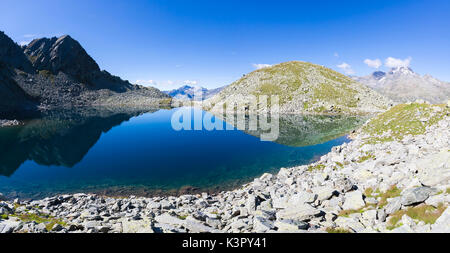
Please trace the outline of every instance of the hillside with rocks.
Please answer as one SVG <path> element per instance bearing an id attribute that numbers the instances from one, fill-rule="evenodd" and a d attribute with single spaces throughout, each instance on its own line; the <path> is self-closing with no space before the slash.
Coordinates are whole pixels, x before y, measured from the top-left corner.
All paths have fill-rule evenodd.
<path id="1" fill-rule="evenodd" d="M 422 76 L 416 73 L 412 69 L 405 67 L 398 67 L 390 70 L 389 72 L 377 71 L 370 75 L 362 77 L 353 77 L 353 79 L 372 88 L 381 94 L 399 103 L 412 102 L 421 99 L 434 103 L 446 103 L 450 98 L 450 83 L 441 81 L 429 75 Z"/>
<path id="2" fill-rule="evenodd" d="M 207 194 L 146 198 L 141 197 L 115 198 L 86 194 L 62 195 L 35 201 L 19 200 L 0 201 L 0 232 L 96 232 L 100 233 L 115 232 L 131 233 L 138 232 L 156 233 L 161 232 L 197 233 L 202 232 L 287 232 L 291 233 L 312 232 L 346 233 L 381 232 L 450 232 L 450 141 L 450 105 L 432 105 L 424 103 L 410 103 L 398 105 L 370 120 L 352 135 L 352 142 L 335 147 L 314 164 L 290 168 L 281 168 L 278 174 L 265 174 L 238 189 L 211 195 Z"/>
<path id="3" fill-rule="evenodd" d="M 25 47 L 20 47 L 1 31 L 0 36 L 0 81 L 0 111 L 5 112 L 11 112 L 15 110 L 32 110 L 36 107 L 43 109 L 64 107 L 95 106 L 157 106 L 162 103 L 170 104 L 170 97 L 162 92 L 155 88 L 134 85 L 103 70 L 97 64 L 82 47 L 79 42 L 67 35 L 57 38 L 50 38 L 35 39 Z"/>
<path id="4" fill-rule="evenodd" d="M 369 88 L 355 81 L 348 77 L 325 67 L 305 62 L 295 61 L 291 61 L 260 69 L 250 73 L 228 86 L 215 96 L 205 101 L 204 107 L 209 110 L 217 110 L 213 107 L 221 104 L 232 105 L 246 102 L 246 96 L 253 95 L 257 97 L 261 95 L 279 95 L 280 113 L 327 114 L 362 114 L 380 112 L 388 108 L 391 103 L 391 101 Z M 266 108 L 259 108 L 255 110 L 262 113 Z"/>

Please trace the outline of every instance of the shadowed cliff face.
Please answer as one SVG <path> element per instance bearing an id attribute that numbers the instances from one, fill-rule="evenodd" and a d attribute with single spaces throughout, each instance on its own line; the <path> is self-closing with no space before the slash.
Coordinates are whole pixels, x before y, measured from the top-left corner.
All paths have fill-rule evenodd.
<path id="1" fill-rule="evenodd" d="M 11 176 L 21 165 L 24 161 L 31 160 L 41 165 L 51 166 L 51 165 L 68 167 L 72 167 L 81 161 L 83 158 L 99 139 L 102 134 L 108 131 L 133 117 L 142 113 L 145 111 L 119 112 L 92 109 L 73 112 L 66 111 L 48 112 L 38 119 L 29 120 L 22 126 L 0 128 L 0 175 Z"/>
<path id="2" fill-rule="evenodd" d="M 32 98 L 19 86 L 13 78 L 16 74 L 14 70 L 15 69 L 25 72 L 33 73 L 33 68 L 31 64 L 23 53 L 21 48 L 2 32 L 0 32 L 0 112 L 6 112 L 4 111 L 14 112 L 29 109 L 34 107 Z M 5 115 L 0 114 L 0 117 L 5 117 Z"/>

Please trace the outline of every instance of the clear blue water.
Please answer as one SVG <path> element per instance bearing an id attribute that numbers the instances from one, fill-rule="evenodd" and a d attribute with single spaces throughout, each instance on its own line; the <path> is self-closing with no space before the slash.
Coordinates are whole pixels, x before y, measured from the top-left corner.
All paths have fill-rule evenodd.
<path id="1" fill-rule="evenodd" d="M 103 193 L 113 195 L 149 195 L 165 193 L 180 193 L 190 191 L 210 191 L 228 189 L 249 181 L 266 172 L 275 172 L 280 168 L 310 163 L 330 151 L 332 147 L 348 141 L 346 137 L 341 135 L 363 122 L 354 118 L 338 118 L 322 117 L 320 121 L 310 116 L 287 120 L 288 124 L 280 123 L 282 135 L 279 142 L 261 142 L 256 133 L 248 133 L 237 130 L 229 131 L 174 131 L 171 126 L 171 116 L 174 110 L 162 109 L 144 113 L 138 112 L 54 112 L 26 122 L 24 126 L 4 128 L 0 129 L 0 192 L 10 197 L 36 198 L 63 193 L 88 192 Z M 350 124 L 341 130 L 344 121 Z"/>

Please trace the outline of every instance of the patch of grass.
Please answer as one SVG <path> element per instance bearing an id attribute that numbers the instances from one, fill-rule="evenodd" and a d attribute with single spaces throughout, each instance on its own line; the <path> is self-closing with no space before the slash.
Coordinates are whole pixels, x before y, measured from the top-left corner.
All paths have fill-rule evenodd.
<path id="1" fill-rule="evenodd" d="M 400 196 L 401 192 L 401 190 L 394 185 L 395 186 L 391 186 L 386 192 L 378 194 L 380 195 L 378 196 L 382 198 L 381 199 L 378 204 L 378 208 L 382 208 L 388 204 L 387 199 L 392 198 L 394 198 Z"/>
<path id="2" fill-rule="evenodd" d="M 399 222 L 404 215 L 407 215 L 413 219 L 416 220 L 422 221 L 427 224 L 434 224 L 438 218 L 442 215 L 446 208 L 442 203 L 436 208 L 430 205 L 423 204 L 403 210 L 400 210 L 390 215 L 389 223 L 387 228 L 391 230 L 399 226 Z"/>
<path id="3" fill-rule="evenodd" d="M 351 231 L 347 229 L 339 228 L 327 228 L 326 231 L 328 233 L 351 233 Z"/>
<path id="4" fill-rule="evenodd" d="M 396 140 L 401 140 L 407 135 L 417 135 L 424 134 L 427 127 L 433 125 L 442 120 L 444 116 L 450 112 L 450 110 L 444 105 L 433 105 L 414 103 L 409 104 L 401 104 L 393 107 L 389 110 L 381 114 L 374 118 L 362 128 L 362 132 L 373 136 L 366 139 L 364 143 L 371 144 Z"/>
<path id="5" fill-rule="evenodd" d="M 450 194 L 450 187 L 446 189 L 446 193 L 449 194 Z"/>
<path id="6" fill-rule="evenodd" d="M 308 166 L 308 171 L 310 172 L 319 170 L 323 170 L 325 167 L 326 166 L 322 164 L 318 164 L 316 165 L 312 165 Z"/>
<path id="7" fill-rule="evenodd" d="M 357 213 L 362 213 L 364 212 L 366 207 L 363 207 L 363 208 L 355 210 L 356 209 L 348 210 L 343 210 L 339 212 L 338 216 L 345 217 L 349 218 L 348 217 L 352 214 Z"/>
<path id="8" fill-rule="evenodd" d="M 314 98 L 324 101 L 329 101 L 336 105 L 341 105 L 347 107 L 356 107 L 358 103 L 357 99 L 355 97 L 357 93 L 355 90 L 347 88 L 347 84 L 342 84 L 341 86 L 337 87 L 333 84 L 326 82 L 314 87 L 313 91 L 314 93 Z M 340 108 L 334 108 L 337 109 L 342 109 Z"/>
<path id="9" fill-rule="evenodd" d="M 184 220 L 189 216 L 187 215 L 178 215 L 177 217 L 182 220 Z"/>
<path id="10" fill-rule="evenodd" d="M 19 214 L 13 216 L 16 217 L 25 222 L 29 222 L 33 221 L 37 223 L 44 223 L 46 227 L 47 231 L 51 231 L 51 230 L 55 224 L 59 224 L 62 226 L 67 226 L 67 223 L 60 219 L 45 215 L 41 214 Z"/>
<path id="11" fill-rule="evenodd" d="M 339 162 L 335 162 L 338 167 L 342 168 L 345 166 L 343 164 Z"/>
<path id="12" fill-rule="evenodd" d="M 40 75 L 46 78 L 51 80 L 51 82 L 53 82 L 55 77 L 50 71 L 46 70 L 41 70 L 40 72 L 39 70 L 39 75 Z"/>
<path id="13" fill-rule="evenodd" d="M 1 219 L 5 220 L 9 218 L 8 214 L 2 214 L 1 216 L 0 214 L 0 219 Z"/>
<path id="14" fill-rule="evenodd" d="M 373 195 L 372 195 L 374 192 L 373 188 L 369 187 L 370 188 L 366 188 L 364 192 L 364 195 L 367 197 L 373 197 Z"/>
<path id="15" fill-rule="evenodd" d="M 373 160 L 376 158 L 373 154 L 367 154 L 361 157 L 359 157 L 359 158 L 356 162 L 358 163 L 362 163 L 370 159 Z"/>

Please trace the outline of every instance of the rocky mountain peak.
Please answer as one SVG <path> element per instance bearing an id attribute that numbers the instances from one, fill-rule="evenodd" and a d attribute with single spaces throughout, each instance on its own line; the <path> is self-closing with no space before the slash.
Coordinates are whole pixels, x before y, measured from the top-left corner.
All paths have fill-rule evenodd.
<path id="1" fill-rule="evenodd" d="M 353 79 L 370 87 L 382 94 L 397 102 L 412 102 L 421 99 L 434 103 L 442 103 L 447 101 L 450 97 L 450 93 L 449 84 L 439 80 L 429 75 L 422 76 L 416 73 L 410 67 L 399 67 L 391 69 L 388 73 L 386 73 L 379 71 L 367 76 L 361 77 L 353 77 Z"/>
<path id="2" fill-rule="evenodd" d="M 28 59 L 23 53 L 22 48 L 18 45 L 2 31 L 0 31 L 0 63 L 26 72 L 32 72 L 33 70 L 32 66 Z"/>
<path id="3" fill-rule="evenodd" d="M 384 77 L 385 75 L 386 77 L 386 73 L 382 71 L 375 71 L 372 75 L 374 78 L 378 80 Z"/>
<path id="4" fill-rule="evenodd" d="M 395 75 L 393 74 L 410 75 L 417 75 L 411 68 L 407 67 L 399 67 L 395 68 L 392 68 L 389 73 L 390 74 Z"/>
<path id="5" fill-rule="evenodd" d="M 25 54 L 28 56 L 34 67 L 38 70 L 45 70 L 49 71 L 53 74 L 57 74 L 61 71 L 83 82 L 89 81 L 96 73 L 100 72 L 100 69 L 97 63 L 91 58 L 80 44 L 80 43 L 68 35 L 65 35 L 58 38 L 45 38 L 33 40 L 24 50 Z"/>

